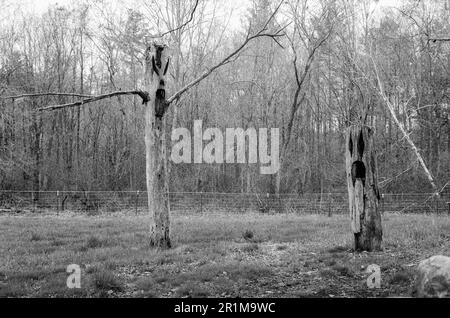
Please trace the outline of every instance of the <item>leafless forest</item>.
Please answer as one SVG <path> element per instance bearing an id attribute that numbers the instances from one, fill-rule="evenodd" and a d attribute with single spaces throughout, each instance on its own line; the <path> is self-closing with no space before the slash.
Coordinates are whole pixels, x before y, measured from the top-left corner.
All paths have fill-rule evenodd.
<path id="1" fill-rule="evenodd" d="M 268 32 L 283 29 L 283 37 L 263 37 L 254 39 L 238 54 L 174 102 L 166 117 L 168 140 L 173 127 L 191 127 L 194 119 L 202 119 L 205 127 L 280 127 L 282 132 L 281 169 L 280 176 L 260 176 L 257 165 L 229 164 L 170 165 L 169 191 L 207 192 L 308 193 L 346 191 L 343 150 L 345 128 L 363 116 L 374 131 L 381 192 L 434 192 L 413 150 L 390 112 L 391 107 L 400 124 L 421 155 L 440 191 L 450 179 L 450 124 L 449 120 L 450 10 L 448 1 L 286 1 L 270 21 L 277 2 L 265 0 L 244 1 L 245 7 L 230 8 L 222 1 L 137 1 L 122 3 L 91 0 L 51 6 L 43 13 L 31 12 L 18 3 L 2 1 L 0 40 L 0 190 L 145 190 L 144 118 L 142 102 L 138 95 L 114 97 L 89 104 L 52 112 L 35 112 L 40 107 L 74 102 L 95 95 L 140 89 L 143 84 L 143 55 L 147 44 L 163 38 L 170 51 L 167 92 L 176 92 L 237 48 L 249 37 L 265 27 Z"/>
<path id="2" fill-rule="evenodd" d="M 17 1 L 0 0 L 0 297 L 143 297 L 182 298 L 274 297 L 450 297 L 450 243 L 450 0 L 407 0 L 230 0 L 147 0 Z M 182 148 L 183 155 L 193 153 L 194 163 L 172 157 L 181 141 L 173 137 L 181 128 L 195 143 Z M 276 161 L 274 174 L 264 174 L 268 157 Z M 222 132 L 232 128 L 231 144 L 224 147 Z M 201 307 L 174 307 L 174 312 Z M 200 147 L 195 141 L 200 130 Z M 203 151 L 201 142 L 210 140 Z"/>

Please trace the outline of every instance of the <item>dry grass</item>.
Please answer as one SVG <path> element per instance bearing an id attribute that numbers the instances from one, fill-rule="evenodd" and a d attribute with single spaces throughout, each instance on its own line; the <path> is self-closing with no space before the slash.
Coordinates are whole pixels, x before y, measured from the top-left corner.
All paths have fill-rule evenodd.
<path id="1" fill-rule="evenodd" d="M 73 216 L 0 216 L 0 297 L 229 297 L 305 297 L 410 296 L 414 280 L 413 270 L 420 260 L 435 254 L 450 255 L 450 217 L 407 215 L 389 215 L 384 222 L 384 251 L 376 253 L 352 253 L 352 240 L 347 217 L 279 215 L 242 214 L 238 215 L 215 215 L 212 219 L 204 215 L 190 216 L 174 216 L 172 222 L 173 250 L 157 251 L 149 247 L 147 235 L 148 218 L 140 216 L 101 217 Z M 370 291 L 365 284 L 365 268 L 371 264 L 378 264 L 382 269 L 382 289 Z M 71 264 L 79 264 L 82 269 L 82 289 L 70 291 L 66 286 L 66 267 Z"/>

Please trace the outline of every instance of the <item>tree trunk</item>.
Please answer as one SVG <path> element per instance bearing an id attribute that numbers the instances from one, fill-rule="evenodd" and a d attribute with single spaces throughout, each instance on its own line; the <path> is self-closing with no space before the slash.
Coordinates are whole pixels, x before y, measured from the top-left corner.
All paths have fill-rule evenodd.
<path id="1" fill-rule="evenodd" d="M 146 156 L 146 170 L 149 212 L 152 216 L 150 228 L 150 245 L 165 249 L 171 247 L 170 234 L 170 216 L 167 176 L 167 163 L 164 114 L 166 107 L 164 84 L 164 66 L 168 63 L 167 58 L 164 53 L 164 47 L 155 44 L 147 50 L 146 59 L 145 79 L 149 94 L 149 100 L 146 104 L 145 115 L 145 134 Z"/>
<path id="2" fill-rule="evenodd" d="M 355 125 L 350 127 L 346 133 L 346 168 L 348 188 L 351 226 L 355 239 L 355 250 L 373 251 L 381 249 L 382 237 L 382 228 L 380 211 L 378 210 L 380 197 L 379 194 L 376 158 L 373 140 L 373 132 L 368 126 Z"/>

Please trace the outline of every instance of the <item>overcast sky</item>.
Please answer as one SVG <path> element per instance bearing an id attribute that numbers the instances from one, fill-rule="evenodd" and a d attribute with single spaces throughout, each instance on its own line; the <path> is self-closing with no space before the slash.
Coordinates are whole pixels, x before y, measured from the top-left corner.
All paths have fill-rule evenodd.
<path id="1" fill-rule="evenodd" d="M 64 5 L 68 4 L 73 2 L 75 0 L 20 0 L 25 4 L 37 12 L 43 12 L 47 9 L 49 5 L 57 3 Z M 379 3 L 382 6 L 397 6 L 402 0 L 380 0 Z M 238 8 L 243 2 L 247 2 L 249 0 L 223 0 L 231 3 L 231 6 Z M 120 2 L 127 2 L 126 0 L 124 1 L 123 0 Z"/>
<path id="2" fill-rule="evenodd" d="M 26 12 L 33 14 L 39 15 L 47 11 L 49 6 L 57 4 L 71 7 L 73 4 L 82 1 L 76 0 L 0 0 L 0 4 L 3 4 L 3 12 L 0 11 L 0 27 L 8 25 L 10 20 L 14 19 L 16 21 L 21 18 L 26 19 Z M 228 22 L 227 29 L 230 30 L 240 29 L 242 20 L 249 6 L 251 0 L 218 0 L 222 11 L 220 13 L 218 18 Z M 405 1 L 399 0 L 379 0 L 378 2 L 374 1 L 372 5 L 374 10 L 372 17 L 377 21 L 382 15 L 383 8 L 394 7 L 398 7 Z M 129 7 L 137 7 L 132 4 L 139 0 L 108 0 L 118 4 L 118 6 Z M 21 9 L 16 11 L 13 9 L 20 6 Z M 280 0 L 271 0 L 274 2 L 278 2 Z M 314 0 L 310 0 L 310 4 L 314 2 Z M 25 10 L 25 16 L 22 15 Z M 9 4 L 9 6 L 4 3 Z"/>
<path id="3" fill-rule="evenodd" d="M 9 4 L 1 15 L 1 18 L 5 19 L 14 17 L 14 11 L 11 11 L 19 7 L 26 12 L 33 13 L 39 15 L 47 11 L 50 6 L 57 4 L 70 7 L 75 2 L 82 2 L 77 0 L 2 0 Z M 223 12 L 223 18 L 230 19 L 229 26 L 231 29 L 238 28 L 240 25 L 242 16 L 251 1 L 248 0 L 218 0 L 223 1 L 220 6 L 227 8 L 226 12 Z M 125 7 L 130 6 L 138 0 L 118 0 L 115 2 Z M 7 13 L 6 11 L 10 11 L 11 13 Z"/>
<path id="4" fill-rule="evenodd" d="M 63 5 L 69 5 L 75 1 L 73 0 L 20 0 L 16 1 L 10 0 L 6 0 L 7 2 L 14 3 L 20 3 L 31 12 L 40 14 L 46 11 L 50 5 L 58 4 Z M 222 0 L 227 4 L 228 8 L 237 14 L 232 14 L 232 23 L 235 24 L 235 23 L 239 24 L 241 16 L 241 14 L 245 9 L 248 6 L 249 0 Z M 379 0 L 376 6 L 380 8 L 393 6 L 397 7 L 404 1 L 400 0 Z M 118 2 L 126 4 L 134 2 L 132 0 L 121 0 Z"/>

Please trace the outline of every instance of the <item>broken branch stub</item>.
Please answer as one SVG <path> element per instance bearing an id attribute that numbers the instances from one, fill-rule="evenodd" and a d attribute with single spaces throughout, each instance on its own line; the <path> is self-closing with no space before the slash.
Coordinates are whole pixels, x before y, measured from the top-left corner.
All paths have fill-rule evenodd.
<path id="1" fill-rule="evenodd" d="M 346 168 L 348 188 L 351 225 L 355 240 L 355 250 L 359 250 L 372 251 L 381 249 L 382 237 L 382 232 L 381 217 L 379 209 L 379 202 L 380 198 L 378 186 L 377 166 L 373 140 L 373 132 L 369 127 L 362 125 L 354 125 L 349 128 L 346 133 Z"/>

